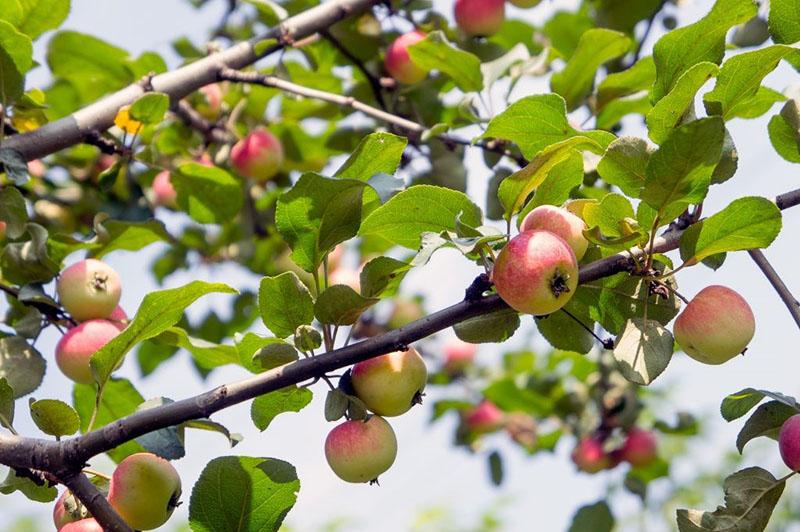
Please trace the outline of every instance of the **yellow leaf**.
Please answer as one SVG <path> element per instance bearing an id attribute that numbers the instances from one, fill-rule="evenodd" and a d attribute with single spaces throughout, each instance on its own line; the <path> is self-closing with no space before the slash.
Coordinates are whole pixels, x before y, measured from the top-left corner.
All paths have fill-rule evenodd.
<path id="1" fill-rule="evenodd" d="M 129 106 L 123 106 L 118 112 L 114 120 L 114 124 L 128 134 L 137 134 L 142 127 L 142 123 L 138 121 L 131 119 L 129 113 Z"/>

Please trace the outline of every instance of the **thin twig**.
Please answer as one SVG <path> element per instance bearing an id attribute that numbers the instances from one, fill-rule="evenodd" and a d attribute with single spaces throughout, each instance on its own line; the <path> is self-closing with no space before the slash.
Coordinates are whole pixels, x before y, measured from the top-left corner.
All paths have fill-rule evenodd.
<path id="1" fill-rule="evenodd" d="M 327 40 L 360 71 L 363 73 L 371 88 L 376 101 L 381 109 L 386 110 L 386 106 L 383 96 L 381 84 L 377 77 L 372 74 L 366 67 L 364 63 L 344 46 L 340 41 L 333 36 L 326 29 L 318 32 Z"/>
<path id="2" fill-rule="evenodd" d="M 766 277 L 788 309 L 796 324 L 800 327 L 800 303 L 792 294 L 781 278 L 769 262 L 763 253 L 760 249 L 748 250 L 750 256 Z"/>

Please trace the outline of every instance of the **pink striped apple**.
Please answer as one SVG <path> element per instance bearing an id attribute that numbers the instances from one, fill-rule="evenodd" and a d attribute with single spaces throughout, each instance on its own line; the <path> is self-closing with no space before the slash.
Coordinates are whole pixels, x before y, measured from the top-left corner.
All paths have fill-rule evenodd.
<path id="1" fill-rule="evenodd" d="M 537 315 L 544 315 L 552 313 L 564 306 L 575 292 L 578 282 L 578 269 L 576 257 L 570 246 L 563 239 L 548 231 L 534 230 L 521 233 L 512 239 L 499 254 L 492 273 L 492 279 L 499 295 L 507 304 L 519 312 Z"/>
<path id="2" fill-rule="evenodd" d="M 411 59 L 408 50 L 409 47 L 425 39 L 427 34 L 419 30 L 415 30 L 398 37 L 387 49 L 384 64 L 387 72 L 396 80 L 405 84 L 414 84 L 423 80 L 427 75 L 427 71 L 414 63 Z"/>
<path id="3" fill-rule="evenodd" d="M 702 363 L 711 364 L 722 364 L 745 350 L 755 333 L 755 320 L 752 310 L 744 298 L 732 289 L 717 284 L 702 289 L 686 306 L 676 320 L 674 326 L 674 335 L 677 342 L 686 354 Z"/>
<path id="4" fill-rule="evenodd" d="M 397 455 L 397 441 L 393 430 L 386 420 L 378 416 L 371 416 L 366 420 L 354 420 L 346 421 L 337 426 L 328 434 L 325 444 L 325 454 L 329 465 L 336 475 L 346 482 L 361 483 L 374 481 L 391 467 Z"/>
<path id="5" fill-rule="evenodd" d="M 65 525 L 88 517 L 88 510 L 74 498 L 69 490 L 65 490 L 57 500 L 53 510 L 53 521 L 57 530 L 61 530 Z"/>
<path id="6" fill-rule="evenodd" d="M 560 237 L 570 245 L 578 261 L 582 259 L 588 247 L 588 240 L 584 237 L 583 232 L 587 228 L 585 222 L 580 218 L 566 209 L 548 205 L 541 205 L 530 211 L 524 219 L 520 227 L 521 232 L 532 230 L 546 230 Z"/>
<path id="7" fill-rule="evenodd" d="M 265 128 L 257 128 L 235 144 L 231 151 L 230 158 L 232 165 L 239 174 L 259 182 L 266 182 L 277 174 L 280 170 L 284 160 L 284 152 L 283 147 L 279 139 Z"/>
<path id="8" fill-rule="evenodd" d="M 121 286 L 119 277 L 116 271 L 107 264 L 95 259 L 86 259 L 71 265 L 61 272 L 57 284 L 57 291 L 62 305 L 76 321 L 82 321 L 98 318 L 108 318 L 117 306 L 121 295 Z"/>
<path id="9" fill-rule="evenodd" d="M 488 37 L 493 35 L 499 31 L 505 20 L 505 0 L 456 0 L 454 10 L 454 14 L 456 22 L 460 29 L 468 36 L 475 36 Z"/>
<path id="10" fill-rule="evenodd" d="M 68 330 L 56 345 L 56 363 L 63 374 L 75 382 L 87 384 L 94 382 L 90 364 L 91 356 L 119 334 L 121 330 L 119 323 L 106 320 L 88 320 Z"/>
<path id="11" fill-rule="evenodd" d="M 379 356 L 356 364 L 351 370 L 351 382 L 358 398 L 362 400 L 369 410 L 381 416 L 398 416 L 408 411 L 419 399 L 425 387 L 427 379 L 427 369 L 423 359 L 415 349 L 411 348 L 405 351 L 398 351 Z"/>
<path id="12" fill-rule="evenodd" d="M 129 456 L 119 463 L 112 476 L 109 487 L 108 500 L 111 505 L 129 526 L 137 530 L 151 530 L 162 526 L 169 518 L 179 503 L 181 492 L 181 480 L 175 468 L 166 460 L 151 453 L 137 453 Z"/>

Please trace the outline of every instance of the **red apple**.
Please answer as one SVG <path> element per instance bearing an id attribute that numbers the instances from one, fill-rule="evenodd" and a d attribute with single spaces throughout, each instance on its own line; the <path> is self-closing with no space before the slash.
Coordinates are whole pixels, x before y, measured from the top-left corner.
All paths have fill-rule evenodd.
<path id="1" fill-rule="evenodd" d="M 445 358 L 444 367 L 445 371 L 449 373 L 458 373 L 462 372 L 473 363 L 477 350 L 477 346 L 463 341 L 457 338 L 451 338 L 445 344 L 443 349 Z"/>
<path id="2" fill-rule="evenodd" d="M 61 303 L 75 320 L 80 321 L 98 318 L 108 318 L 117 307 L 121 294 L 121 286 L 119 277 L 116 271 L 105 263 L 95 259 L 86 259 L 70 266 L 61 272 L 57 284 L 57 290 Z"/>
<path id="3" fill-rule="evenodd" d="M 88 518 L 66 524 L 60 530 L 60 532 L 104 532 L 102 526 L 93 518 Z"/>
<path id="4" fill-rule="evenodd" d="M 675 321 L 674 328 L 675 339 L 686 354 L 698 361 L 708 364 L 721 364 L 743 352 L 755 334 L 755 319 L 752 311 L 745 299 L 736 292 L 724 286 L 712 285 L 701 290 L 689 303 Z"/>
<path id="5" fill-rule="evenodd" d="M 463 418 L 464 423 L 472 432 L 481 434 L 493 432 L 502 428 L 506 421 L 506 417 L 503 411 L 498 408 L 495 404 L 487 400 L 483 400 L 481 403 L 472 409 L 465 412 Z"/>
<path id="6" fill-rule="evenodd" d="M 530 211 L 524 219 L 520 227 L 521 232 L 540 229 L 556 234 L 568 243 L 572 249 L 578 261 L 582 259 L 586 252 L 588 245 L 588 240 L 584 237 L 583 232 L 587 228 L 585 222 L 580 218 L 566 209 L 548 205 L 541 205 Z"/>
<path id="7" fill-rule="evenodd" d="M 279 139 L 269 131 L 264 128 L 257 128 L 233 146 L 230 157 L 232 165 L 240 175 L 253 179 L 258 182 L 266 182 L 278 173 L 283 163 L 284 157 L 283 147 Z"/>
<path id="8" fill-rule="evenodd" d="M 427 34 L 419 30 L 415 30 L 398 37 L 387 49 L 384 63 L 387 71 L 393 78 L 402 83 L 409 84 L 414 84 L 423 80 L 427 75 L 427 71 L 417 65 L 412 61 L 408 52 L 408 47 L 417 43 L 425 39 Z"/>
<path id="9" fill-rule="evenodd" d="M 389 423 L 379 416 L 371 416 L 366 421 L 360 420 L 353 420 L 347 421 L 337 426 L 328 434 L 325 444 L 325 453 L 327 461 L 336 475 L 347 482 L 356 483 L 371 482 L 390 468 L 394 462 L 397 454 L 397 442 L 396 437 Z"/>
<path id="10" fill-rule="evenodd" d="M 796 471 L 800 470 L 800 414 L 795 414 L 786 420 L 782 426 L 778 437 L 780 454 L 784 462 L 792 471 Z"/>
<path id="11" fill-rule="evenodd" d="M 570 246 L 561 238 L 547 231 L 536 230 L 523 232 L 511 239 L 507 246 L 499 254 L 492 273 L 492 279 L 499 295 L 507 304 L 519 312 L 537 315 L 544 315 L 552 313 L 564 306 L 575 292 L 578 282 L 578 269 L 576 257 Z"/>
<path id="12" fill-rule="evenodd" d="M 629 430 L 625 441 L 619 453 L 619 457 L 623 460 L 628 462 L 634 467 L 647 467 L 657 456 L 657 439 L 655 434 L 650 431 L 635 427 Z"/>
<path id="13" fill-rule="evenodd" d="M 107 320 L 89 320 L 69 329 L 60 340 L 56 347 L 56 362 L 60 370 L 70 379 L 79 383 L 90 384 L 94 381 L 90 364 L 91 356 L 119 334 L 121 329 L 118 323 Z"/>
<path id="14" fill-rule="evenodd" d="M 157 174 L 154 179 L 152 185 L 153 197 L 153 201 L 155 205 L 167 207 L 175 207 L 176 205 L 177 193 L 171 182 L 170 172 L 165 170 Z"/>
<path id="15" fill-rule="evenodd" d="M 415 349 L 410 347 L 405 351 L 397 351 L 383 355 L 355 364 L 351 372 L 351 382 L 358 398 L 362 400 L 369 410 L 381 416 L 397 416 L 407 412 L 418 400 L 427 382 L 427 369 L 423 359 Z"/>
<path id="16" fill-rule="evenodd" d="M 585 472 L 593 474 L 612 467 L 613 461 L 609 454 L 605 452 L 602 441 L 593 437 L 582 438 L 573 451 L 571 457 L 578 469 Z"/>
<path id="17" fill-rule="evenodd" d="M 112 476 L 109 487 L 108 500 L 111 505 L 129 526 L 138 530 L 150 530 L 160 527 L 167 521 L 178 504 L 181 494 L 181 480 L 175 468 L 166 460 L 151 453 L 137 453 L 129 456 L 119 463 Z"/>
<path id="18" fill-rule="evenodd" d="M 88 517 L 88 510 L 74 498 L 69 490 L 65 490 L 57 500 L 53 510 L 53 521 L 57 530 L 61 530 L 65 525 Z"/>
<path id="19" fill-rule="evenodd" d="M 498 32 L 504 23 L 505 17 L 505 0 L 456 0 L 454 10 L 454 14 L 457 25 L 469 36 L 481 36 L 486 37 L 491 36 Z"/>

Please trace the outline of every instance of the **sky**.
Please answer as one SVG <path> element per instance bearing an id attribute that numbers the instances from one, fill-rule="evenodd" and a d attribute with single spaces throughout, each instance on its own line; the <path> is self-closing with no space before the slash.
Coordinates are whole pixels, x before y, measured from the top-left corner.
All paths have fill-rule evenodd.
<path id="1" fill-rule="evenodd" d="M 316 386 L 314 402 L 300 413 L 279 415 L 265 433 L 259 433 L 249 420 L 249 405 L 238 405 L 212 417 L 242 435 L 246 439 L 232 451 L 220 435 L 194 431 L 187 434 L 187 457 L 175 462 L 185 487 L 184 503 L 164 531 L 187 517 L 189 493 L 204 465 L 215 457 L 228 454 L 281 458 L 295 465 L 302 483 L 298 501 L 286 521 L 297 530 L 319 530 L 324 524 L 340 520 L 347 531 L 379 530 L 388 532 L 410 530 L 422 515 L 450 512 L 459 531 L 476 524 L 482 512 L 495 509 L 508 530 L 566 530 L 576 507 L 602 499 L 615 472 L 593 476 L 576 474 L 569 460 L 570 440 L 566 437 L 554 455 L 528 456 L 507 443 L 504 434 L 488 437 L 482 452 L 472 455 L 451 446 L 455 421 L 452 417 L 430 426 L 430 407 L 425 405 L 391 421 L 399 441 L 399 455 L 393 468 L 381 477 L 381 487 L 345 484 L 330 471 L 323 456 L 323 439 L 332 426 L 323 420 L 324 386 Z M 732 449 L 740 423 L 727 424 L 715 413 L 723 396 L 749 386 L 798 395 L 798 330 L 770 285 L 745 253 L 732 254 L 718 273 L 700 266 L 686 270 L 678 279 L 681 291 L 690 296 L 711 283 L 734 287 L 749 301 L 757 317 L 757 333 L 746 355 L 721 366 L 705 366 L 679 354 L 654 386 L 672 390 L 672 402 L 661 408 L 667 416 L 679 410 L 710 414 L 707 441 L 697 444 L 687 462 L 676 468 L 678 480 Z M 178 63 L 169 50 L 169 41 L 183 34 L 199 42 L 218 19 L 225 2 L 213 0 L 199 12 L 182 0 L 73 0 L 73 10 L 63 28 L 92 33 L 135 54 L 148 49 L 162 53 L 172 68 Z M 767 135 L 767 121 L 777 108 L 762 119 L 733 121 L 729 127 L 739 149 L 739 169 L 734 180 L 713 189 L 705 205 L 705 213 L 717 212 L 738 196 L 753 195 L 769 197 L 798 187 L 798 169 L 775 154 Z M 197 377 L 185 353 L 170 360 L 152 376 L 142 380 L 131 356 L 118 374 L 131 379 L 146 398 L 160 396 L 179 399 L 244 376 L 243 369 L 220 368 L 204 382 Z M 431 263 L 409 274 L 402 286 L 403 292 L 426 294 L 428 310 L 437 310 L 458 301 L 478 270 L 452 251 L 437 253 Z M 162 248 L 153 246 L 137 253 L 117 252 L 106 258 L 123 277 L 122 306 L 132 315 L 144 294 L 157 288 L 150 276 L 142 273 Z M 796 235 L 800 227 L 799 210 L 785 212 L 783 232 L 765 253 L 794 293 L 800 293 L 800 280 L 796 275 Z M 232 266 L 213 266 L 171 276 L 164 287 L 180 286 L 194 279 L 227 282 L 239 289 L 255 289 L 259 279 Z M 47 525 L 52 505 L 34 505 L 18 494 L 0 498 L 0 529 L 19 515 L 34 515 Z M 477 149 L 468 153 L 469 193 L 482 205 L 489 174 Z M 67 380 L 52 367 L 34 398 L 67 398 Z M 492 449 L 503 451 L 507 476 L 501 488 L 490 487 L 485 456 Z M 555 8 L 572 8 L 577 2 L 554 0 L 528 12 L 509 7 L 509 15 L 540 21 Z M 784 65 L 766 79 L 766 85 L 782 91 L 797 78 Z M 710 0 L 694 0 L 681 13 L 681 22 L 696 20 L 710 8 Z M 779 476 L 787 471 L 777 462 L 757 463 L 766 454 L 745 450 L 745 464 L 765 466 Z M 191 309 L 190 318 L 218 304 L 227 309 L 229 300 L 210 296 Z M 513 99 L 548 89 L 544 83 L 525 83 L 515 89 Z M 501 351 L 490 344 L 479 349 L 479 360 L 488 364 L 496 362 Z M 22 434 L 37 432 L 19 402 L 18 428 Z M 50 358 L 58 336 L 50 330 L 37 347 Z M 637 507 L 634 497 L 621 495 L 618 508 L 631 511 Z M 30 77 L 31 86 L 45 82 L 48 74 L 43 66 Z M 426 354 L 436 360 L 441 339 L 426 343 Z M 37 58 L 43 65 L 45 36 L 36 47 Z M 98 460 L 92 465 L 110 472 L 111 464 Z M 434 5 L 448 13 L 448 1 L 435 0 Z M 753 447 L 768 450 L 776 445 L 765 441 Z M 629 133 L 643 135 L 642 128 L 633 123 Z M 721 499 L 706 502 L 708 509 L 720 504 Z M 528 335 L 518 334 L 516 346 Z M 648 530 L 663 530 L 656 524 Z"/>

